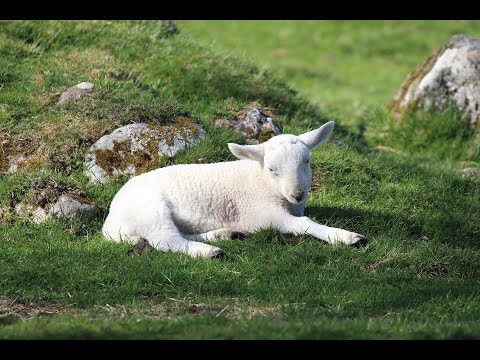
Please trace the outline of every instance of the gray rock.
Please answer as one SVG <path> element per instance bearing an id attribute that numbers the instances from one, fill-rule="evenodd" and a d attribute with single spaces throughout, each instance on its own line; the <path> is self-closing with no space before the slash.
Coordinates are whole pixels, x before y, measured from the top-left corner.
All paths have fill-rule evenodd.
<path id="1" fill-rule="evenodd" d="M 180 33 L 179 32 L 178 28 L 172 20 L 160 20 L 159 23 L 159 31 L 158 35 L 162 37 L 167 37 L 173 35 Z"/>
<path id="2" fill-rule="evenodd" d="M 67 219 L 76 217 L 80 218 L 87 219 L 94 217 L 98 212 L 98 207 L 94 205 L 81 202 L 75 199 L 68 195 L 62 194 L 55 204 L 52 207 L 50 213 L 54 216 L 60 219 Z"/>
<path id="3" fill-rule="evenodd" d="M 480 176 L 480 168 L 469 167 L 462 170 L 462 172 L 463 174 L 470 175 Z"/>
<path id="4" fill-rule="evenodd" d="M 62 93 L 56 105 L 62 105 L 68 103 L 77 101 L 90 93 L 94 89 L 94 84 L 87 82 L 82 82 L 70 88 L 66 91 Z"/>
<path id="5" fill-rule="evenodd" d="M 436 51 L 431 55 L 408 76 L 392 100 L 390 107 L 392 116 L 398 120 L 402 119 L 405 110 L 418 108 L 434 110 L 442 110 L 449 106 L 456 106 L 472 124 L 478 124 L 480 116 L 480 40 L 467 37 L 463 35 L 454 35 L 446 45 Z"/>
<path id="6" fill-rule="evenodd" d="M 181 119 L 172 123 L 163 125 L 140 123 L 130 124 L 115 130 L 111 133 L 102 137 L 92 145 L 86 155 L 87 176 L 94 182 L 103 184 L 110 180 L 123 175 L 134 176 L 146 171 L 157 165 L 163 157 L 172 157 L 188 146 L 197 144 L 200 140 L 206 136 L 206 131 L 199 125 L 188 119 Z"/>
<path id="7" fill-rule="evenodd" d="M 258 144 L 267 140 L 272 137 L 280 134 L 281 132 L 275 120 L 263 112 L 258 107 L 254 107 L 246 111 L 235 120 L 217 119 L 215 125 L 219 127 L 227 127 L 240 134 L 247 139 L 247 142 L 251 144 Z"/>
<path id="8" fill-rule="evenodd" d="M 47 210 L 39 206 L 35 206 L 32 204 L 26 204 L 22 202 L 17 204 L 14 209 L 17 215 L 23 218 L 29 219 L 31 221 L 37 224 L 41 224 L 51 218 L 52 216 Z"/>
<path id="9" fill-rule="evenodd" d="M 32 184 L 34 188 L 33 194 L 14 206 L 15 213 L 20 217 L 28 219 L 36 224 L 40 224 L 51 218 L 56 218 L 64 220 L 75 218 L 85 220 L 92 218 L 97 215 L 99 211 L 99 207 L 90 201 L 80 189 L 68 187 L 52 182 L 47 183 L 41 180 L 34 180 Z"/>

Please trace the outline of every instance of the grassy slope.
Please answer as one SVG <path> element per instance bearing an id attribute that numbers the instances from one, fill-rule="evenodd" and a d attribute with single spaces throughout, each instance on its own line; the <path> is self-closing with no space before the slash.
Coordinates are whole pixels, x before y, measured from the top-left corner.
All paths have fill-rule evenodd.
<path id="1" fill-rule="evenodd" d="M 0 24 L 0 126 L 4 132 L 39 142 L 43 147 L 35 153 L 39 164 L 20 174 L 0 176 L 0 204 L 7 205 L 12 195 L 27 191 L 30 178 L 41 175 L 79 185 L 104 208 L 101 217 L 86 224 L 52 222 L 39 226 L 18 222 L 0 224 L 0 312 L 8 304 L 24 303 L 32 313 L 53 305 L 65 314 L 32 318 L 0 317 L 0 338 L 393 338 L 480 338 L 479 301 L 480 181 L 459 175 L 460 159 L 478 162 L 478 152 L 462 151 L 454 158 L 448 158 L 448 146 L 434 145 L 442 150 L 439 156 L 428 144 L 414 150 L 418 156 L 410 156 L 407 143 L 397 152 L 380 153 L 372 148 L 382 129 L 378 123 L 360 132 L 370 114 L 384 111 L 385 103 L 412 67 L 446 38 L 468 25 L 469 35 L 480 35 L 479 23 L 293 23 L 255 24 L 263 39 L 261 47 L 251 39 L 255 32 L 246 22 L 181 22 L 181 36 L 162 39 L 154 22 L 17 22 Z M 211 127 L 211 119 L 240 109 L 253 100 L 274 108 L 286 130 L 298 133 L 323 122 L 324 115 L 338 119 L 336 135 L 345 145 L 327 144 L 312 154 L 316 183 L 307 205 L 307 214 L 321 222 L 365 234 L 372 240 L 366 248 L 357 249 L 323 244 L 309 237 L 291 237 L 267 229 L 242 241 L 221 243 L 228 256 L 223 262 L 196 260 L 179 254 L 152 253 L 145 257 L 125 255 L 129 246 L 107 243 L 98 233 L 109 202 L 122 182 L 100 187 L 89 184 L 82 172 L 82 153 L 98 133 L 135 120 L 166 121 L 180 113 L 195 117 L 210 131 L 210 138 L 174 159 L 172 163 L 231 160 L 225 145 L 238 137 Z M 94 95 L 64 109 L 52 106 L 51 95 L 81 81 L 93 81 L 98 88 Z M 326 115 L 296 94 L 275 72 L 285 75 L 288 83 L 326 111 Z M 245 50 L 252 63 L 228 54 L 234 45 Z M 286 55 L 271 57 L 279 39 L 288 50 Z M 378 83 L 370 72 L 372 62 L 387 81 Z M 213 44 L 219 53 L 208 49 L 216 28 L 224 35 Z M 298 34 L 308 34 L 320 48 L 308 47 Z M 337 55 L 334 61 L 324 64 L 325 48 Z M 425 36 L 411 35 L 411 29 L 422 29 Z M 270 67 L 262 50 L 273 59 Z M 319 94 L 317 87 L 332 89 Z M 303 74 L 308 70 L 325 76 Z M 258 69 L 253 62 L 270 68 Z"/>
<path id="2" fill-rule="evenodd" d="M 328 21 L 179 21 L 180 27 L 194 39 L 217 50 L 251 61 L 280 74 L 314 104 L 319 104 L 322 109 L 337 113 L 348 122 L 354 122 L 367 107 L 386 104 L 397 90 L 407 74 L 434 50 L 441 46 L 454 34 L 461 33 L 474 37 L 480 37 L 480 21 L 377 21 Z"/>
<path id="3" fill-rule="evenodd" d="M 313 104 L 317 105 L 327 117 L 340 120 L 342 125 L 364 137 L 373 146 L 410 156 L 419 154 L 440 159 L 460 160 L 463 166 L 477 166 L 480 162 L 480 138 L 470 139 L 464 135 L 470 130 L 455 131 L 459 121 L 448 113 L 443 118 L 415 116 L 403 126 L 393 125 L 386 111 L 386 106 L 405 78 L 418 64 L 455 34 L 462 33 L 472 37 L 480 38 L 480 21 L 371 21 L 183 21 L 178 24 L 200 43 L 227 54 L 232 54 L 248 61 L 253 61 L 263 68 L 279 74 Z M 453 146 L 445 146 L 449 141 Z"/>

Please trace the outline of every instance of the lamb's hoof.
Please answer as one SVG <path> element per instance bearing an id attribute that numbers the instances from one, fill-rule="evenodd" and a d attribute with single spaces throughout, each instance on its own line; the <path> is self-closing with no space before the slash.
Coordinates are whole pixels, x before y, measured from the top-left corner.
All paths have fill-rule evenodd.
<path id="1" fill-rule="evenodd" d="M 240 239 L 244 239 L 246 236 L 246 234 L 242 232 L 238 231 L 231 231 L 230 235 L 230 239 L 233 240 Z"/>
<path id="2" fill-rule="evenodd" d="M 137 254 L 144 255 L 155 249 L 144 239 L 141 239 L 130 249 L 127 252 L 128 255 L 132 255 Z"/>
<path id="3" fill-rule="evenodd" d="M 220 260 L 224 258 L 225 254 L 224 250 L 220 249 L 217 249 L 211 252 L 210 257 L 212 259 L 218 259 Z"/>
<path id="4" fill-rule="evenodd" d="M 357 248 L 365 246 L 368 244 L 368 240 L 365 236 L 357 234 L 352 240 L 351 245 Z"/>

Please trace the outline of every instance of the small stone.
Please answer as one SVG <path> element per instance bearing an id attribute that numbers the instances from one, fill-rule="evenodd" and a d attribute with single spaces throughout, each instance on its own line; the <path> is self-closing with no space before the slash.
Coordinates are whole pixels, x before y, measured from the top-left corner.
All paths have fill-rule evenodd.
<path id="1" fill-rule="evenodd" d="M 267 141 L 268 139 L 281 133 L 276 121 L 271 117 L 267 115 L 257 107 L 254 107 L 246 111 L 235 120 L 218 119 L 214 122 L 216 126 L 229 128 L 245 137 L 250 144 L 258 144 Z"/>
<path id="2" fill-rule="evenodd" d="M 94 86 L 94 84 L 89 82 L 84 82 L 77 84 L 76 87 L 83 90 L 92 90 Z"/>
<path id="3" fill-rule="evenodd" d="M 177 27 L 173 21 L 171 20 L 160 20 L 159 23 L 159 32 L 158 34 L 162 37 L 166 37 L 174 35 L 179 33 L 179 31 Z"/>
<path id="4" fill-rule="evenodd" d="M 480 168 L 469 167 L 462 170 L 462 173 L 468 175 L 480 176 Z"/>
<path id="5" fill-rule="evenodd" d="M 99 211 L 99 208 L 95 205 L 90 204 L 81 202 L 73 198 L 67 194 L 62 194 L 58 200 L 53 206 L 50 212 L 52 215 L 59 219 L 67 219 L 77 217 L 75 218 L 89 219 L 95 217 Z"/>
<path id="6" fill-rule="evenodd" d="M 17 215 L 23 218 L 28 219 L 36 224 L 40 224 L 46 221 L 52 217 L 48 212 L 48 211 L 41 207 L 40 206 L 36 207 L 30 204 L 25 204 L 21 202 L 16 205 L 14 209 Z"/>
<path id="7" fill-rule="evenodd" d="M 87 82 L 82 82 L 70 88 L 61 95 L 56 105 L 62 105 L 68 103 L 75 102 L 79 100 L 90 93 L 94 89 L 94 84 Z"/>

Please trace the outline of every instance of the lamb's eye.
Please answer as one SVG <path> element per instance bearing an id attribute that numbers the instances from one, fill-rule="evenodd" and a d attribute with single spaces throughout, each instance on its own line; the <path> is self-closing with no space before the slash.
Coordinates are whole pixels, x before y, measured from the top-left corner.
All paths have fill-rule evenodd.
<path id="1" fill-rule="evenodd" d="M 270 173 L 271 172 L 273 172 L 275 171 L 271 168 L 269 168 Z"/>
<path id="2" fill-rule="evenodd" d="M 307 164 L 309 163 L 309 159 L 307 159 L 307 161 L 306 159 L 304 163 Z"/>

